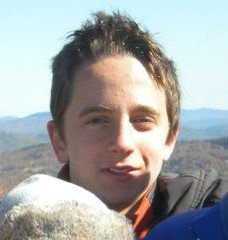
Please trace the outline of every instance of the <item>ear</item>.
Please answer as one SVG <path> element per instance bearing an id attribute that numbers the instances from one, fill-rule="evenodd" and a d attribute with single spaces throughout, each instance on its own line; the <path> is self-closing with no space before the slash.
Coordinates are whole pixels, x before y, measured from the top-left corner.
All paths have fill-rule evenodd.
<path id="1" fill-rule="evenodd" d="M 56 156 L 60 162 L 65 163 L 67 163 L 69 159 L 66 149 L 66 145 L 64 140 L 53 121 L 49 121 L 47 125 L 48 135 L 49 133 L 49 138 L 51 142 L 53 148 Z"/>
<path id="2" fill-rule="evenodd" d="M 167 140 L 166 144 L 165 145 L 163 160 L 164 161 L 168 161 L 168 160 L 170 157 L 174 149 L 178 136 L 179 132 L 179 128 L 177 128 L 177 130 L 170 136 L 169 137 Z"/>

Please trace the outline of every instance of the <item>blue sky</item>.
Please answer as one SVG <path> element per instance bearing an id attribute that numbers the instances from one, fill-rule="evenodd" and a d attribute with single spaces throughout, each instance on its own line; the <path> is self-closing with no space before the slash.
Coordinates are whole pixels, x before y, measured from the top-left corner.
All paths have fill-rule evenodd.
<path id="1" fill-rule="evenodd" d="M 1 31 L 0 46 L 0 117 L 9 115 L 22 117 L 36 112 L 49 111 L 49 104 L 51 81 L 51 73 L 50 69 L 51 59 L 62 47 L 69 32 L 80 27 L 81 23 L 89 17 L 91 12 L 102 10 L 109 12 L 117 9 L 130 15 L 145 28 L 149 30 L 163 47 L 168 56 L 175 61 L 183 93 L 182 103 L 183 108 L 194 109 L 205 107 L 223 109 L 228 109 L 228 79 L 227 75 L 228 55 L 228 0 L 193 0 L 189 1 L 177 0 L 142 0 L 138 1 L 128 0 L 90 0 L 0 0 L 0 27 Z"/>

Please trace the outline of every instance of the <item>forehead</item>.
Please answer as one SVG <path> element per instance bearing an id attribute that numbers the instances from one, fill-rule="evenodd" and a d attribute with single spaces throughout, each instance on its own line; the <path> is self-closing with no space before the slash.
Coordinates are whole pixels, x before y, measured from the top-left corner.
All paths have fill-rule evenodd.
<path id="1" fill-rule="evenodd" d="M 165 101 L 164 91 L 158 87 L 154 79 L 153 80 L 142 64 L 135 58 L 127 56 L 111 56 L 103 59 L 99 61 L 85 64 L 77 71 L 74 77 L 75 84 L 73 98 L 79 102 L 83 100 L 89 102 L 90 101 L 97 104 L 105 100 L 107 103 L 114 104 L 113 101 L 117 100 L 119 101 L 124 100 L 127 104 L 129 99 L 132 105 L 134 99 L 136 104 L 148 104 L 151 102 L 157 102 L 163 104 Z"/>
<path id="2" fill-rule="evenodd" d="M 153 86 L 153 87 L 157 86 L 157 85 L 154 79 L 153 80 L 142 64 L 136 59 L 132 57 L 128 56 L 123 56 L 117 55 L 115 56 L 110 56 L 95 62 L 88 62 L 82 65 L 77 71 L 74 76 L 75 85 L 77 85 L 76 90 L 77 90 L 78 85 L 82 85 L 91 84 L 89 85 L 98 84 L 102 84 L 115 85 L 120 88 L 125 85 L 132 84 L 143 85 L 147 84 L 149 87 Z"/>

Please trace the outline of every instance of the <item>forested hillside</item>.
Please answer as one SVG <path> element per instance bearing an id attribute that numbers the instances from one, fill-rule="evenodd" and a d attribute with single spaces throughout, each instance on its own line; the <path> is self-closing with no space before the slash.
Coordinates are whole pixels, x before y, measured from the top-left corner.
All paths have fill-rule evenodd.
<path id="1" fill-rule="evenodd" d="M 164 166 L 164 170 L 167 171 L 180 172 L 184 172 L 188 170 L 195 170 L 200 168 L 203 169 L 209 169 L 213 168 L 219 172 L 221 177 L 228 177 L 228 137 L 224 138 L 204 141 L 198 141 L 178 142 L 171 158 Z"/>

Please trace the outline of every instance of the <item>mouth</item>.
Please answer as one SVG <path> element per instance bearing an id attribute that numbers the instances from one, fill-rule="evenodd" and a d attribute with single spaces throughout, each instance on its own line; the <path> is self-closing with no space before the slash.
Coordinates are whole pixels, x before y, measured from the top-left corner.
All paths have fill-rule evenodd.
<path id="1" fill-rule="evenodd" d="M 125 174 L 129 172 L 131 170 L 127 169 L 120 169 L 112 168 L 108 168 L 108 170 L 115 174 Z"/>
<path id="2" fill-rule="evenodd" d="M 138 171 L 141 169 L 131 166 L 123 166 L 119 167 L 115 166 L 116 167 L 111 167 L 102 169 L 102 172 L 107 176 L 110 178 L 118 180 L 125 180 L 125 179 L 138 177 L 140 172 Z"/>

